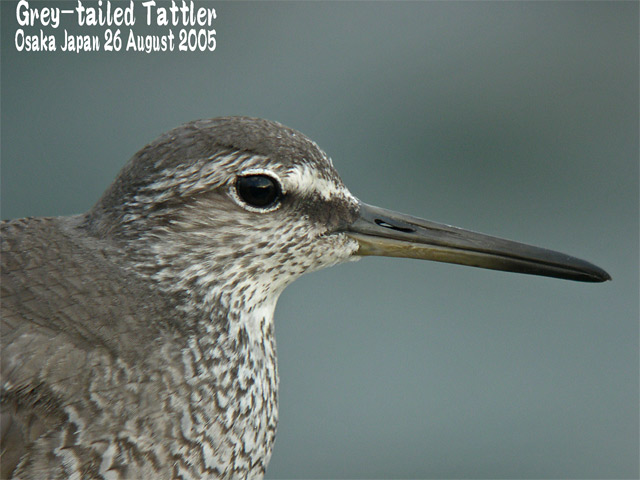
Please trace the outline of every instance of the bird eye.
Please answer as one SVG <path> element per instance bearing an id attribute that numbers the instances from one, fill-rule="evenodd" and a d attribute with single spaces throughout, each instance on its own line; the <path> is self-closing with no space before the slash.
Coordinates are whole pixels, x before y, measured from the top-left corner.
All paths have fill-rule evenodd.
<path id="1" fill-rule="evenodd" d="M 279 200 L 281 196 L 281 189 L 279 183 L 268 175 L 248 175 L 238 177 L 235 185 L 237 193 L 240 199 L 250 206 L 263 209 L 273 207 Z"/>

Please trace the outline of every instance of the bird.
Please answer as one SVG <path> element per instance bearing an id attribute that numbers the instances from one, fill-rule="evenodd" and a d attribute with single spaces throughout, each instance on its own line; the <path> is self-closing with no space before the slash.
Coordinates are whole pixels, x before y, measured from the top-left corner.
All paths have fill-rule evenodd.
<path id="1" fill-rule="evenodd" d="M 424 220 L 363 203 L 348 191 L 327 155 L 307 136 L 273 121 L 248 117 L 223 117 L 189 122 L 164 134 L 136 153 L 93 207 L 84 214 L 63 217 L 25 218 L 1 222 L 2 353 L 1 416 L 2 479 L 178 479 L 263 478 L 271 456 L 278 420 L 278 378 L 273 310 L 283 289 L 304 273 L 373 255 L 423 259 L 588 282 L 609 281 L 609 273 L 588 262 L 564 254 Z"/>

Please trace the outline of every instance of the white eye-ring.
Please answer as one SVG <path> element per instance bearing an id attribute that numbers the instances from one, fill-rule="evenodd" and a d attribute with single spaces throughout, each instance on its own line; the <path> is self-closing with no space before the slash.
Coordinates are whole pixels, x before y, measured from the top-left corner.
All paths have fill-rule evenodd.
<path id="1" fill-rule="evenodd" d="M 245 171 L 238 175 L 232 183 L 229 190 L 231 196 L 240 206 L 249 211 L 262 213 L 274 211 L 281 206 L 281 201 L 285 193 L 280 180 L 274 173 L 266 170 L 256 169 L 251 169 Z"/>

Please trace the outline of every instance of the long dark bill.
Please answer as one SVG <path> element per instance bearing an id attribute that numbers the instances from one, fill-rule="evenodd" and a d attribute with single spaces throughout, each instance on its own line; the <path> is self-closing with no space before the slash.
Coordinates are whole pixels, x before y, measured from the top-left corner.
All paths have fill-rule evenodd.
<path id="1" fill-rule="evenodd" d="M 561 253 L 428 221 L 361 203 L 360 216 L 346 229 L 346 233 L 360 243 L 356 255 L 370 255 L 415 258 L 500 270 L 588 282 L 601 282 L 612 279 L 606 271 L 586 261 Z"/>

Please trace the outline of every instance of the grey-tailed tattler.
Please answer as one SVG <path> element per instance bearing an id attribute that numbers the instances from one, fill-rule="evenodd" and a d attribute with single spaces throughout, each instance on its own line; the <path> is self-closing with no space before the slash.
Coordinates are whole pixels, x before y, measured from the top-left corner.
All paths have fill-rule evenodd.
<path id="1" fill-rule="evenodd" d="M 227 117 L 191 122 L 166 133 L 135 154 L 92 209 L 85 214 L 67 217 L 20 219 L 2 222 L 2 477 L 26 479 L 155 479 L 262 478 L 274 445 L 278 415 L 278 379 L 273 317 L 276 301 L 285 287 L 304 273 L 370 255 L 407 257 L 588 282 L 601 282 L 611 278 L 603 269 L 568 255 L 439 224 L 365 204 L 348 192 L 325 152 L 303 134 L 272 121 L 245 117 Z"/>

